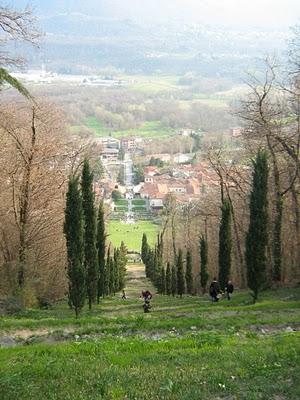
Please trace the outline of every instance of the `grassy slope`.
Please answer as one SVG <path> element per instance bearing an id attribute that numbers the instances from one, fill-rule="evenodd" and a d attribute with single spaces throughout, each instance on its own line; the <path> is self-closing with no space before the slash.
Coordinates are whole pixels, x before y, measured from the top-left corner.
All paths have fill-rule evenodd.
<path id="1" fill-rule="evenodd" d="M 51 310 L 40 311 L 32 310 L 20 315 L 0 320 L 0 336 L 5 330 L 12 335 L 24 334 L 24 329 L 42 328 L 57 331 L 49 337 L 58 337 L 65 330 L 71 339 L 66 343 L 42 344 L 0 350 L 0 398 L 7 400 L 22 400 L 65 399 L 69 400 L 124 399 L 187 399 L 241 399 L 250 400 L 263 399 L 267 400 L 298 399 L 300 395 L 299 378 L 300 370 L 299 359 L 300 347 L 299 332 L 286 332 L 286 326 L 299 326 L 299 289 L 267 291 L 256 305 L 247 304 L 251 298 L 247 292 L 236 293 L 232 302 L 222 301 L 218 304 L 211 304 L 206 297 L 186 297 L 182 299 L 155 296 L 152 302 L 153 308 L 151 314 L 143 314 L 139 297 L 140 290 L 148 287 L 153 290 L 152 286 L 144 277 L 140 266 L 130 266 L 127 293 L 129 297 L 125 302 L 118 297 L 106 299 L 91 312 L 84 310 L 82 317 L 76 321 L 64 303 Z M 74 333 L 91 335 L 74 340 Z"/>
<path id="2" fill-rule="evenodd" d="M 156 236 L 158 231 L 158 226 L 151 222 L 145 221 L 140 221 L 133 225 L 127 224 L 117 221 L 110 221 L 108 228 L 109 234 L 108 240 L 112 242 L 116 246 L 120 246 L 121 241 L 124 241 L 128 249 L 138 251 L 140 251 L 141 246 L 141 242 L 143 233 L 146 233 L 150 245 L 154 245 L 156 240 Z"/>
<path id="3" fill-rule="evenodd" d="M 88 117 L 85 121 L 83 126 L 91 130 L 96 136 L 103 137 L 108 136 L 111 134 L 113 137 L 120 138 L 128 136 L 136 136 L 148 138 L 159 138 L 172 136 L 176 132 L 172 129 L 163 127 L 159 121 L 147 121 L 143 123 L 138 127 L 134 129 L 123 130 L 117 131 L 112 131 L 105 127 L 97 118 L 93 117 Z M 71 126 L 71 132 L 76 133 L 80 131 L 81 126 Z"/>

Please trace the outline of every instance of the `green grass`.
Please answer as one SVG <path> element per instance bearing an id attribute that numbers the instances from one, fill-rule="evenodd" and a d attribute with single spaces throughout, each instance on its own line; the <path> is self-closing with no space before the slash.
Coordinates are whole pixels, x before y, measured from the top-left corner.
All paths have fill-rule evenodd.
<path id="1" fill-rule="evenodd" d="M 178 77 L 174 75 L 175 76 L 146 76 L 140 75 L 138 76 L 129 77 L 132 79 L 133 77 L 133 82 L 129 85 L 129 89 L 132 89 L 136 91 L 148 93 L 153 93 L 151 94 L 162 92 L 172 92 L 180 89 L 182 87 L 178 85 Z"/>
<path id="2" fill-rule="evenodd" d="M 88 117 L 85 122 L 86 127 L 93 131 L 97 136 L 108 136 L 110 131 L 95 117 Z"/>
<path id="3" fill-rule="evenodd" d="M 121 241 L 124 241 L 128 249 L 138 251 L 140 251 L 142 238 L 143 233 L 146 233 L 150 245 L 154 245 L 158 231 L 158 226 L 149 221 L 140 221 L 134 224 L 125 224 L 121 222 L 117 221 L 110 221 L 108 228 L 108 234 L 109 232 L 108 240 L 112 242 L 116 247 L 120 246 Z"/>
<path id="4" fill-rule="evenodd" d="M 134 129 L 122 130 L 116 131 L 112 131 L 107 128 L 95 117 L 90 117 L 85 120 L 84 125 L 78 125 L 70 127 L 72 133 L 78 133 L 83 126 L 91 130 L 95 135 L 100 137 L 104 136 L 108 136 L 110 134 L 114 137 L 119 138 L 129 136 L 136 136 L 150 138 L 162 138 L 172 136 L 177 132 L 173 129 L 164 127 L 159 121 L 147 121 L 143 123 L 138 127 Z"/>
<path id="5" fill-rule="evenodd" d="M 197 297 L 187 296 L 181 298 L 155 295 L 152 301 L 152 310 L 150 314 L 143 314 L 139 292 L 146 287 L 153 291 L 151 283 L 145 278 L 141 265 L 128 266 L 127 301 L 122 301 L 118 295 L 104 300 L 91 311 L 85 308 L 77 321 L 65 302 L 61 302 L 49 310 L 28 310 L 16 316 L 0 318 L 0 334 L 20 335 L 27 331 L 38 336 L 38 329 L 48 329 L 48 335 L 39 338 L 45 342 L 0 350 L 0 399 L 11 400 L 65 400 L 131 399 L 146 400 L 150 394 L 152 399 L 181 400 L 217 399 L 256 400 L 300 399 L 299 377 L 300 373 L 300 332 L 288 332 L 286 327 L 299 327 L 300 288 L 284 289 L 262 293 L 257 303 L 253 305 L 248 291 L 236 291 L 232 301 L 222 300 L 217 304 L 212 304 L 206 296 Z M 68 338 L 61 342 L 65 333 Z"/>
<path id="6" fill-rule="evenodd" d="M 138 337 L 125 338 L 121 340 L 107 338 L 94 342 L 77 342 L 55 345 L 37 345 L 32 348 L 23 348 L 2 350 L 0 354 L 0 386 L 2 394 L 6 400 L 25 399 L 31 400 L 52 399 L 84 400 L 107 399 L 147 399 L 150 392 L 153 399 L 179 399 L 184 400 L 226 398 L 235 395 L 239 399 L 249 400 L 282 398 L 287 399 L 299 399 L 300 393 L 299 381 L 300 369 L 298 356 L 300 349 L 300 335 L 279 335 L 262 339 L 244 338 L 207 333 L 177 338 L 173 337 L 155 341 Z"/>
<path id="7" fill-rule="evenodd" d="M 116 208 L 116 212 L 128 212 L 128 207 L 121 206 L 117 206 Z"/>
<path id="8" fill-rule="evenodd" d="M 133 206 L 133 211 L 136 212 L 145 212 L 147 211 L 145 207 L 141 206 L 135 206 L 134 208 Z"/>
<path id="9" fill-rule="evenodd" d="M 113 132 L 113 136 L 119 138 L 127 136 L 137 136 L 151 138 L 160 138 L 167 137 L 171 136 L 175 134 L 175 130 L 169 128 L 165 128 L 159 121 L 146 121 L 139 127 L 135 129 L 123 130 Z"/>
<path id="10" fill-rule="evenodd" d="M 128 201 L 126 200 L 116 200 L 118 201 L 114 201 L 114 204 L 117 206 L 128 206 Z"/>
<path id="11" fill-rule="evenodd" d="M 133 205 L 136 206 L 144 206 L 146 205 L 146 201 L 142 199 L 133 199 L 132 202 Z"/>

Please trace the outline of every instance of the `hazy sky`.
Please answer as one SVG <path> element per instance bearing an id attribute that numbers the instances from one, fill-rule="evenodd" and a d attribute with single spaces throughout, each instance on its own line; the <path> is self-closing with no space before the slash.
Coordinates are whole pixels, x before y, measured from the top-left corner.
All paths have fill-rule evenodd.
<path id="1" fill-rule="evenodd" d="M 164 21 L 174 19 L 192 22 L 205 22 L 209 24 L 219 24 L 237 26 L 264 26 L 268 28 L 285 28 L 300 21 L 300 0 L 31 0 L 29 3 L 34 5 L 38 13 L 45 14 L 54 14 L 58 12 L 81 12 L 86 14 L 102 16 L 109 16 L 119 18 L 130 18 L 141 22 Z M 16 7 L 21 7 L 27 4 L 29 0 L 11 0 L 8 2 Z"/>

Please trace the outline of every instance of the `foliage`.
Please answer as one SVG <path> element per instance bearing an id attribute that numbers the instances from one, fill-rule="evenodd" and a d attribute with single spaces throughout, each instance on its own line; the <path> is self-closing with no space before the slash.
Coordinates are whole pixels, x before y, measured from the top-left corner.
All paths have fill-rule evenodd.
<path id="1" fill-rule="evenodd" d="M 116 190 L 113 190 L 111 195 L 113 200 L 116 201 L 120 200 L 122 197 L 122 193 L 121 195 L 120 191 Z"/>
<path id="2" fill-rule="evenodd" d="M 97 221 L 97 231 L 96 244 L 98 256 L 98 265 L 99 271 L 98 271 L 97 294 L 97 299 L 99 305 L 100 296 L 104 296 L 104 285 L 105 281 L 104 277 L 105 273 L 105 262 L 106 240 L 105 225 L 104 216 L 103 201 L 101 201 L 99 205 Z"/>
<path id="3" fill-rule="evenodd" d="M 177 271 L 175 263 L 172 267 L 171 272 L 171 293 L 173 297 L 177 294 Z"/>
<path id="4" fill-rule="evenodd" d="M 200 282 L 203 292 L 205 292 L 205 291 L 209 276 L 207 271 L 208 255 L 208 247 L 207 242 L 204 236 L 202 235 L 201 234 L 200 241 Z"/>
<path id="5" fill-rule="evenodd" d="M 97 296 L 98 276 L 98 268 L 96 244 L 96 219 L 94 203 L 93 178 L 93 174 L 90 170 L 89 162 L 86 158 L 83 165 L 81 183 L 84 222 L 84 262 L 86 273 L 86 286 L 89 303 L 89 308 L 90 310 Z"/>
<path id="6" fill-rule="evenodd" d="M 20 81 L 19 81 L 11 75 L 8 72 L 5 68 L 1 67 L 0 70 L 0 88 L 6 83 L 13 87 L 14 88 L 20 93 L 24 96 L 29 99 L 32 99 L 32 97 L 29 92 Z"/>
<path id="7" fill-rule="evenodd" d="M 74 308 L 76 316 L 77 318 L 84 304 L 86 291 L 85 284 L 84 254 L 83 233 L 83 218 L 82 199 L 79 189 L 78 178 L 73 176 L 69 180 L 66 201 L 64 231 L 66 238 L 68 264 L 69 292 L 69 302 Z"/>
<path id="8" fill-rule="evenodd" d="M 123 164 L 121 164 L 117 178 L 117 182 L 122 185 L 126 184 L 125 183 L 124 178 L 124 168 Z"/>
<path id="9" fill-rule="evenodd" d="M 185 275 L 187 294 L 193 294 L 193 282 L 192 263 L 192 254 L 190 250 L 188 248 L 186 255 L 186 271 Z"/>
<path id="10" fill-rule="evenodd" d="M 149 161 L 149 166 L 157 166 L 158 168 L 162 168 L 164 166 L 164 162 L 159 158 L 156 158 L 152 156 Z"/>
<path id="11" fill-rule="evenodd" d="M 168 261 L 166 271 L 166 293 L 167 295 L 171 295 L 172 293 L 172 276 L 170 264 Z"/>
<path id="12" fill-rule="evenodd" d="M 177 292 L 180 296 L 181 298 L 185 291 L 185 279 L 184 275 L 183 258 L 182 251 L 180 248 L 178 252 L 177 263 Z"/>
<path id="13" fill-rule="evenodd" d="M 221 289 L 224 290 L 229 279 L 230 272 L 231 268 L 231 252 L 232 248 L 231 227 L 231 204 L 226 198 L 223 202 L 221 209 L 222 215 L 220 224 L 219 237 L 219 281 Z"/>
<path id="14" fill-rule="evenodd" d="M 141 254 L 141 258 L 144 264 L 145 264 L 147 259 L 149 248 L 148 242 L 147 241 L 147 237 L 145 233 L 144 232 L 142 237 Z"/>
<path id="15" fill-rule="evenodd" d="M 263 289 L 266 283 L 266 249 L 268 238 L 267 226 L 268 222 L 268 166 L 267 156 L 265 151 L 261 150 L 257 153 L 256 158 L 253 162 L 253 174 L 252 189 L 250 197 L 250 219 L 248 231 L 246 238 L 246 260 L 247 270 L 248 286 L 253 292 L 253 298 L 255 302 L 258 296 L 258 292 Z"/>
<path id="16" fill-rule="evenodd" d="M 138 185 L 140 183 L 144 181 L 144 174 L 143 167 L 140 165 L 134 165 L 133 168 L 133 175 L 134 173 L 133 181 L 134 185 Z"/>

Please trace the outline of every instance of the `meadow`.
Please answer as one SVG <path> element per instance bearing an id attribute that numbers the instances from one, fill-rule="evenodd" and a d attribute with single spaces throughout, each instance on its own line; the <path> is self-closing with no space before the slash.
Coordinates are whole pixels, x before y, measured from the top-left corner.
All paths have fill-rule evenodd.
<path id="1" fill-rule="evenodd" d="M 140 251 L 142 238 L 143 233 L 146 233 L 148 242 L 152 247 L 155 243 L 157 238 L 157 234 L 159 230 L 159 226 L 155 224 L 150 221 L 139 221 L 134 224 L 126 224 L 120 221 L 110 221 L 108 225 L 108 241 L 112 241 L 113 245 L 119 247 L 123 240 L 129 250 Z"/>
<path id="2" fill-rule="evenodd" d="M 222 300 L 216 304 L 211 303 L 207 296 L 186 296 L 182 298 L 154 295 L 151 312 L 144 315 L 139 295 L 142 289 L 154 290 L 150 282 L 145 278 L 143 265 L 129 265 L 126 292 L 128 299 L 122 300 L 119 295 L 105 299 L 90 312 L 85 308 L 81 317 L 76 320 L 64 301 L 47 310 L 29 310 L 17 315 L 0 319 L 0 336 L 9 336 L 15 342 L 12 347 L 0 349 L 0 399 L 13 400 L 66 399 L 70 400 L 127 399 L 145 400 L 150 397 L 154 399 L 187 399 L 267 400 L 299 399 L 300 351 L 300 288 L 264 292 L 255 305 L 251 304 L 251 297 L 247 291 L 237 291 L 232 301 Z"/>

